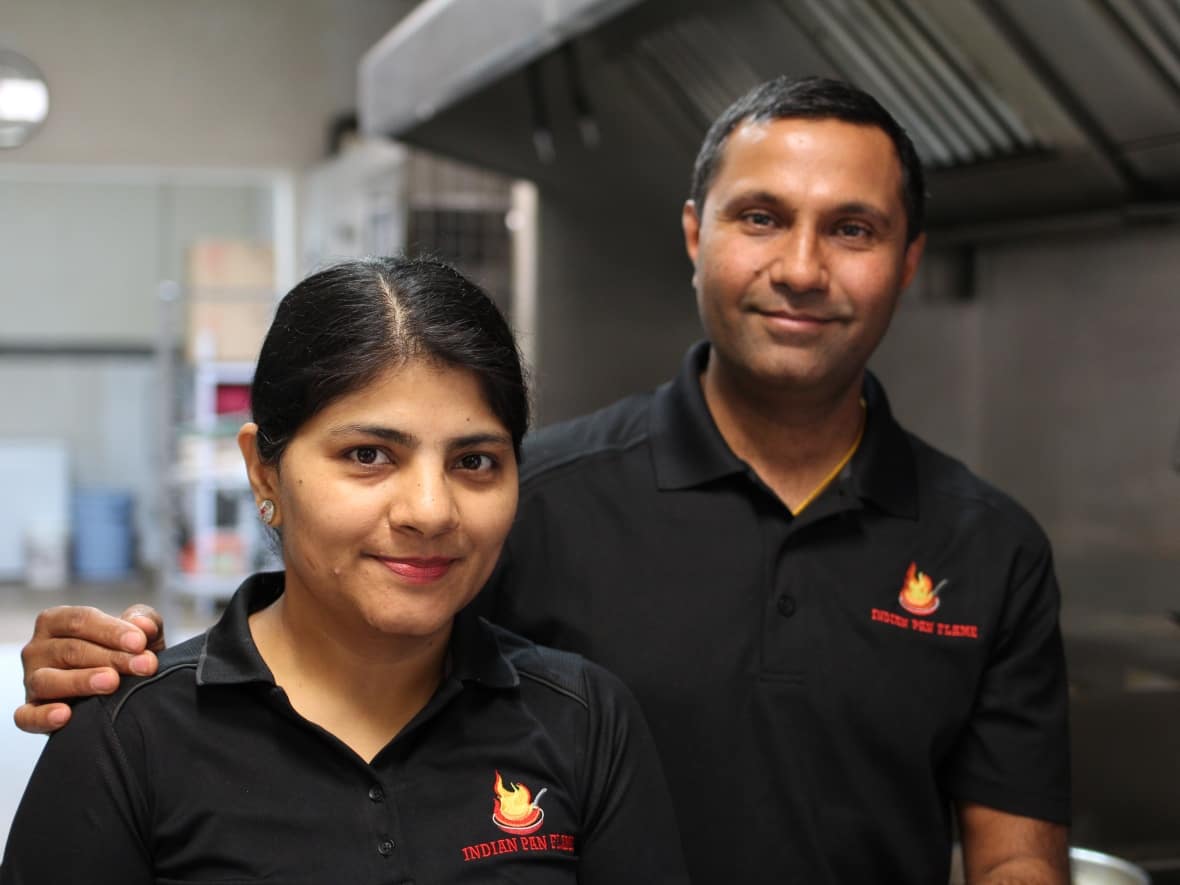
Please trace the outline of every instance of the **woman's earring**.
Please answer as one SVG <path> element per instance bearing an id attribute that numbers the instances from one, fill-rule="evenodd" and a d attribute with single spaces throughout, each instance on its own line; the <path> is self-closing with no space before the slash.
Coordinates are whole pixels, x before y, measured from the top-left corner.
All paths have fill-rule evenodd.
<path id="1" fill-rule="evenodd" d="M 269 525 L 273 522 L 275 515 L 275 503 L 270 499 L 263 499 L 258 506 L 259 517 L 264 524 Z"/>

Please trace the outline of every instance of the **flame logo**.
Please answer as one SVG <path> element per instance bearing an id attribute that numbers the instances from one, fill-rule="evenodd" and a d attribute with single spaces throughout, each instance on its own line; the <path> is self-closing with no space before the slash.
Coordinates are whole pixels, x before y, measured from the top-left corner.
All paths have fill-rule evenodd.
<path id="1" fill-rule="evenodd" d="M 930 615 L 938 609 L 940 604 L 939 593 L 946 583 L 944 579 L 936 588 L 928 575 L 918 570 L 915 562 L 911 562 L 907 570 L 899 598 L 900 605 L 910 613 L 921 616 Z"/>
<path id="2" fill-rule="evenodd" d="M 514 835 L 526 835 L 537 831 L 542 825 L 545 811 L 537 804 L 547 788 L 543 788 L 534 799 L 528 788 L 518 783 L 505 784 L 500 773 L 496 770 L 494 784 L 494 807 L 492 819 L 496 826 L 504 832 Z"/>

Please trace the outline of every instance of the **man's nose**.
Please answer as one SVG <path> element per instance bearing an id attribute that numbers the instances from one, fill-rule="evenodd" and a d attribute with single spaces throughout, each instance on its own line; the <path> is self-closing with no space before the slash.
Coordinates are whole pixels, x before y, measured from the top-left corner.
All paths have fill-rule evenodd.
<path id="1" fill-rule="evenodd" d="M 769 269 L 771 283 L 782 286 L 797 294 L 823 290 L 827 284 L 828 274 L 821 239 L 815 229 L 807 226 L 797 225 L 784 233 Z"/>
<path id="2" fill-rule="evenodd" d="M 430 537 L 441 535 L 455 528 L 458 523 L 458 510 L 453 489 L 444 470 L 437 467 L 424 465 L 415 469 L 404 470 L 401 477 L 402 481 L 396 485 L 390 505 L 389 519 L 392 527 Z"/>

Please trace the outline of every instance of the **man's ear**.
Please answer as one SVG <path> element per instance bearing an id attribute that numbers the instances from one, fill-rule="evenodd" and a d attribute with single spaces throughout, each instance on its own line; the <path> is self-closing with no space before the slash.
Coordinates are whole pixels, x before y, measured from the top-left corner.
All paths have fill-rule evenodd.
<path id="1" fill-rule="evenodd" d="M 912 281 L 918 269 L 924 250 L 927 238 L 924 232 L 907 245 L 903 260 L 903 272 L 900 289 L 905 289 Z"/>
<path id="2" fill-rule="evenodd" d="M 699 247 L 700 219 L 694 200 L 687 200 L 682 209 L 682 228 L 684 235 L 686 251 L 694 266 L 693 283 L 696 284 L 696 270 Z"/>
<path id="3" fill-rule="evenodd" d="M 262 461 L 257 445 L 258 427 L 254 422 L 247 422 L 240 429 L 237 435 L 237 442 L 245 464 L 249 481 L 255 500 L 256 506 L 266 499 L 274 503 L 274 518 L 266 524 L 273 529 L 281 525 L 282 515 L 279 498 L 278 472 L 276 467 Z"/>

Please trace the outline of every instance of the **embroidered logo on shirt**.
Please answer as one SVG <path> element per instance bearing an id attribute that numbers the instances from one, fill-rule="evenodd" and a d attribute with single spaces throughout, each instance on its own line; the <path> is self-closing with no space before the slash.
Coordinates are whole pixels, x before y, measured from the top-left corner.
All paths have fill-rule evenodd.
<path id="1" fill-rule="evenodd" d="M 939 609 L 941 602 L 940 594 L 950 582 L 944 579 L 935 584 L 932 578 L 918 569 L 916 562 L 911 562 L 906 572 L 898 599 L 899 606 L 916 617 L 907 617 L 888 610 L 871 608 L 872 621 L 919 633 L 955 638 L 979 639 L 979 627 L 975 624 L 960 624 L 923 620 Z"/>
<path id="2" fill-rule="evenodd" d="M 916 563 L 910 562 L 899 596 L 899 603 L 904 609 L 914 615 L 925 616 L 933 614 L 940 606 L 939 594 L 948 582 L 944 578 L 936 587 L 930 576 L 918 570 Z"/>
<path id="3" fill-rule="evenodd" d="M 548 788 L 542 788 L 534 798 L 528 788 L 522 784 L 504 782 L 499 771 L 495 771 L 493 819 L 496 826 L 504 832 L 514 835 L 527 835 L 535 832 L 541 827 L 545 813 L 538 803 Z"/>
<path id="4" fill-rule="evenodd" d="M 575 835 L 565 833 L 535 834 L 542 825 L 545 816 L 539 802 L 549 788 L 541 788 L 534 797 L 529 788 L 520 783 L 505 782 L 497 769 L 494 780 L 492 823 L 508 836 L 461 847 L 464 863 L 505 855 L 517 855 L 535 852 L 557 852 L 572 854 L 576 849 Z"/>

